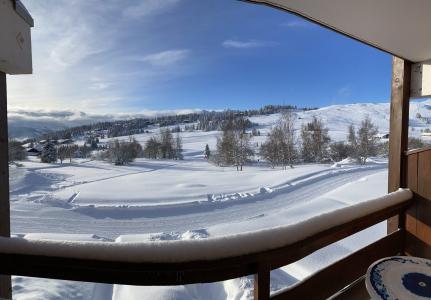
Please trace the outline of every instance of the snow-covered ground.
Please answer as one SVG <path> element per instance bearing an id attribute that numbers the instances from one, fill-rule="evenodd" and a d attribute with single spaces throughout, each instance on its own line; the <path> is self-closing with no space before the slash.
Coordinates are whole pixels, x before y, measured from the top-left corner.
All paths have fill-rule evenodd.
<path id="1" fill-rule="evenodd" d="M 23 162 L 21 167 L 11 166 L 11 221 L 13 234 L 30 239 L 68 239 L 84 241 L 90 240 L 123 242 L 192 239 L 201 239 L 257 230 L 296 223 L 332 210 L 386 194 L 387 181 L 387 165 L 384 160 L 374 159 L 364 166 L 358 166 L 347 161 L 336 164 L 321 164 L 299 165 L 287 170 L 273 169 L 261 162 L 245 167 L 243 172 L 237 172 L 234 168 L 213 166 L 205 160 L 202 153 L 207 143 L 214 150 L 218 132 L 182 132 L 185 160 L 177 161 L 139 159 L 127 166 L 114 166 L 104 162 L 92 160 L 76 160 L 70 164 L 43 164 L 34 159 Z M 13 277 L 14 299 L 249 299 L 252 294 L 252 277 L 247 277 L 211 284 L 170 287 L 135 287 Z M 308 276 L 320 268 L 385 234 L 385 224 L 380 224 L 362 233 L 339 242 L 293 264 L 271 272 L 271 288 L 274 292 Z M 321 117 L 329 127 L 331 137 L 335 140 L 346 139 L 347 126 L 351 123 L 357 124 L 368 114 L 380 128 L 380 132 L 386 132 L 388 128 L 389 105 L 385 104 L 359 104 L 353 105 L 335 106 L 298 114 L 300 122 L 310 120 L 313 115 Z M 277 121 L 278 115 L 252 117 L 253 122 L 258 123 L 262 136 L 253 138 L 253 143 L 261 143 L 265 138 L 265 134 Z M 159 130 L 155 129 L 151 132 L 134 136 L 142 144 Z"/>
<path id="2" fill-rule="evenodd" d="M 380 169 L 342 185 L 309 201 L 289 204 L 284 208 L 270 214 L 258 215 L 254 218 L 246 219 L 240 219 L 235 222 L 214 225 L 196 230 L 177 231 L 173 230 L 157 233 L 121 235 L 117 237 L 116 242 L 132 241 L 186 239 L 206 238 L 235 232 L 255 230 L 268 226 L 272 227 L 281 224 L 293 224 L 300 221 L 326 212 L 386 194 L 387 177 L 386 170 Z M 141 287 L 85 283 L 17 277 L 13 277 L 15 299 L 251 299 L 253 285 L 251 277 L 239 278 L 218 283 L 170 287 Z M 287 286 L 307 277 L 319 269 L 369 243 L 384 235 L 387 227 L 382 223 L 362 232 L 323 249 L 295 263 L 271 272 L 271 290 L 274 291 Z M 40 233 L 24 235 L 28 239 L 70 239 L 82 241 L 94 240 L 103 241 L 112 239 L 92 234 L 80 234 Z M 81 222 L 81 226 L 92 226 L 92 224 Z M 95 227 L 89 231 L 96 231 Z M 210 213 L 205 214 L 210 218 Z"/>

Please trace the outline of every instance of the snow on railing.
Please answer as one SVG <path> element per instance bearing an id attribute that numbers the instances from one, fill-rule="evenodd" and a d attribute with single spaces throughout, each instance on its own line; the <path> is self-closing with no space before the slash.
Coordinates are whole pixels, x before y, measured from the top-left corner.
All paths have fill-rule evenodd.
<path id="1" fill-rule="evenodd" d="M 21 238 L 8 238 L 0 237 L 0 253 L 32 255 L 71 258 L 100 260 L 121 262 L 152 263 L 167 263 L 210 260 L 232 257 L 248 254 L 257 253 L 290 245 L 332 227 L 337 226 L 391 206 L 403 203 L 411 199 L 413 195 L 409 189 L 399 189 L 399 190 L 379 198 L 369 200 L 350 206 L 331 211 L 294 224 L 256 231 L 220 237 L 192 240 L 157 241 L 145 242 L 126 242 L 122 243 L 108 242 L 89 242 L 67 241 L 37 240 L 28 240 Z"/>

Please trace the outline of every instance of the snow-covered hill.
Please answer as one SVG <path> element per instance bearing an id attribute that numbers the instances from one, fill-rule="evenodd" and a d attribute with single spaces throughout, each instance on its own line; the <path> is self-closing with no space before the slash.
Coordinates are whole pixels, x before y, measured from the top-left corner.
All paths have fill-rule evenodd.
<path id="1" fill-rule="evenodd" d="M 329 130 L 330 135 L 333 140 L 345 140 L 348 126 L 352 124 L 359 127 L 362 120 L 368 116 L 378 128 L 380 133 L 389 133 L 389 129 L 390 107 L 389 103 L 359 103 L 355 104 L 335 105 L 325 107 L 315 110 L 298 112 L 297 129 L 299 129 L 301 124 L 308 122 L 315 116 L 322 119 L 325 123 Z M 409 119 L 410 127 L 410 135 L 418 138 L 421 134 L 421 130 L 431 129 L 431 100 L 411 102 L 410 107 Z M 264 132 L 277 122 L 279 115 L 276 114 L 267 116 L 258 116 L 250 118 L 252 122 L 258 123 Z"/>
<path id="2" fill-rule="evenodd" d="M 17 236 L 29 239 L 65 239 L 126 242 L 189 239 L 202 239 L 296 223 L 326 212 L 386 194 L 387 181 L 386 161 L 377 159 L 365 166 L 358 166 L 347 161 L 337 164 L 303 164 L 287 170 L 273 169 L 261 162 L 246 166 L 243 172 L 237 172 L 235 168 L 215 166 L 207 162 L 202 153 L 207 143 L 213 150 L 220 132 L 182 131 L 184 161 L 138 159 L 128 166 L 115 166 L 104 161 L 78 159 L 71 163 L 44 164 L 34 157 L 18 166 L 11 166 L 11 214 L 12 232 Z M 253 291 L 252 276 L 210 284 L 169 287 L 138 287 L 57 281 L 19 277 L 13 278 L 14 298 L 55 300 L 62 299 L 190 299 L 245 300 L 250 299 Z M 274 291 L 292 284 L 363 245 L 384 235 L 386 231 L 385 224 L 380 224 L 366 231 L 321 250 L 300 261 L 271 273 L 271 290 Z M 297 112 L 296 129 L 316 116 L 325 121 L 333 140 L 345 140 L 349 124 L 358 126 L 366 116 L 370 117 L 382 133 L 387 133 L 389 125 L 389 104 L 363 104 L 335 105 L 316 110 Z M 413 134 L 420 135 L 420 131 L 429 127 L 427 118 L 431 118 L 431 102 L 423 101 L 411 104 L 410 122 L 414 129 Z M 253 138 L 252 144 L 264 141 L 267 133 L 281 116 L 273 114 L 250 117 L 263 134 Z M 148 132 L 134 136 L 141 144 L 159 132 L 159 127 L 150 127 Z"/>
<path id="3" fill-rule="evenodd" d="M 66 128 L 102 121 L 107 121 L 148 117 L 156 115 L 167 115 L 177 113 L 199 112 L 201 110 L 188 110 L 152 112 L 147 114 L 140 113 L 136 114 L 102 114 L 94 115 L 81 112 L 75 112 L 69 111 L 57 112 L 25 111 L 13 111 L 9 112 L 9 131 L 10 137 L 22 139 L 30 137 L 35 137 L 41 134 Z M 390 108 L 389 103 L 358 103 L 356 104 L 334 105 L 310 111 L 302 111 L 298 113 L 298 130 L 301 123 L 310 121 L 313 116 L 319 117 L 326 123 L 330 130 L 331 137 L 335 140 L 341 140 L 345 139 L 346 129 L 351 124 L 358 126 L 365 117 L 369 116 L 378 127 L 380 133 L 389 133 L 389 116 Z M 410 103 L 410 124 L 413 136 L 420 136 L 420 131 L 431 127 L 431 100 L 423 100 Z M 272 115 L 265 115 L 250 117 L 251 121 L 258 124 L 264 132 L 278 121 L 279 115 L 275 114 Z"/>

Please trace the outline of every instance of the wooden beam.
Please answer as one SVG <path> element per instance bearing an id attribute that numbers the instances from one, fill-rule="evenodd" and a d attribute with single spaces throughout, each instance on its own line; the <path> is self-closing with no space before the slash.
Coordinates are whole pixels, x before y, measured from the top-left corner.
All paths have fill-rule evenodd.
<path id="1" fill-rule="evenodd" d="M 426 61 L 412 64 L 411 73 L 411 98 L 427 98 L 431 96 L 431 60 Z"/>
<path id="2" fill-rule="evenodd" d="M 394 56 L 392 62 L 391 102 L 390 107 L 390 127 L 389 150 L 389 163 L 388 186 L 388 192 L 396 191 L 398 188 L 406 186 L 405 153 L 408 148 L 408 131 L 410 90 L 411 72 L 411 62 L 402 59 Z M 404 218 L 404 216 L 398 216 L 388 220 L 388 233 L 392 232 L 398 229 L 400 223 L 399 218 Z"/>
<path id="3" fill-rule="evenodd" d="M 269 300 L 270 298 L 270 269 L 269 264 L 264 264 L 257 267 L 258 272 L 254 275 L 254 300 Z"/>
<path id="4" fill-rule="evenodd" d="M 9 237 L 10 235 L 10 214 L 9 191 L 9 176 L 8 153 L 8 135 L 7 112 L 7 97 L 6 78 L 6 74 L 0 71 L 0 236 Z M 9 275 L 0 275 L 0 298 L 11 299 L 11 279 Z"/>

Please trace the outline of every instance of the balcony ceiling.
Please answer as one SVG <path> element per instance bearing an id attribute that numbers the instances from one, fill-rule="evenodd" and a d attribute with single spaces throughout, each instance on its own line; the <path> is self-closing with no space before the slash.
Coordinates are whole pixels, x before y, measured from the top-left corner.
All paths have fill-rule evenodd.
<path id="1" fill-rule="evenodd" d="M 368 44 L 405 59 L 415 62 L 425 61 L 431 59 L 431 0 L 252 0 L 250 2 L 263 3 L 289 11 Z"/>

